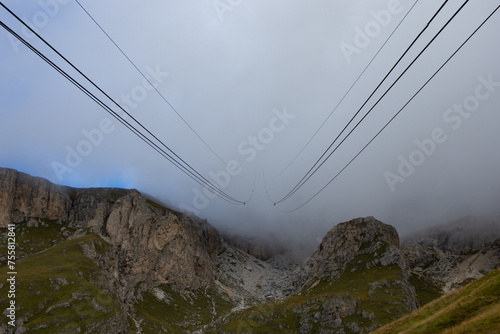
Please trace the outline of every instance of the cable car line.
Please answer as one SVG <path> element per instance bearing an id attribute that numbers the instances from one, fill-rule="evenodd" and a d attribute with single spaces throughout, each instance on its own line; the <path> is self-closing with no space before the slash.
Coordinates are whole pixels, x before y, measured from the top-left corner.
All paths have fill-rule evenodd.
<path id="1" fill-rule="evenodd" d="M 184 164 L 181 163 L 134 127 L 115 112 L 108 106 L 80 84 L 74 79 L 30 44 L 1 21 L 1 26 L 35 53 L 66 78 L 107 111 L 111 113 L 115 118 L 119 118 L 120 123 L 124 124 L 130 130 L 133 128 L 136 135 L 140 133 L 139 137 L 153 145 L 156 151 L 160 150 L 165 158 L 191 177 L 201 185 L 207 187 L 210 191 L 229 202 L 236 204 L 240 204 L 244 205 L 245 201 L 240 201 L 224 192 L 204 177 L 191 166 L 182 159 L 138 121 L 128 113 L 111 98 L 99 87 L 76 67 L 63 56 L 53 47 L 33 30 L 2 3 L 0 1 L 0 5 L 4 8 L 19 21 L 62 58 L 79 73 L 126 114 Z"/>
<path id="2" fill-rule="evenodd" d="M 209 190 L 216 194 L 220 197 L 224 195 L 223 191 L 217 194 L 218 190 L 216 188 L 212 188 L 210 184 L 202 184 L 203 181 L 191 171 L 171 157 L 171 156 L 156 144 L 143 134 L 127 121 L 125 120 L 98 98 L 84 87 L 68 74 L 30 44 L 11 29 L 2 21 L 0 21 L 0 25 L 20 41 L 62 75 L 100 106 L 117 119 L 125 126 L 144 141 L 155 150 L 198 183 L 209 188 Z M 229 202 L 235 202 L 232 204 L 244 204 L 228 196 L 229 197 L 224 196 L 223 199 Z"/>
<path id="3" fill-rule="evenodd" d="M 123 50 L 104 29 L 94 18 L 86 9 L 80 2 L 79 0 L 75 0 L 80 7 L 87 15 L 97 26 L 111 42 L 120 52 L 137 71 L 150 85 L 163 100 L 177 115 L 193 133 L 215 156 L 219 160 L 223 163 L 225 167 L 230 168 L 228 165 L 215 151 L 194 129 L 178 111 L 173 106 L 164 95 L 158 89 L 144 73 L 138 67 Z"/>
<path id="4" fill-rule="evenodd" d="M 335 143 L 349 126 L 385 81 L 395 68 L 427 29 L 439 13 L 444 7 L 449 0 L 446 0 L 432 17 L 426 25 L 417 36 L 382 80 L 370 95 L 343 129 L 315 163 L 302 178 L 293 188 L 290 192 L 274 204 L 278 204 L 283 202 L 289 198 L 305 184 L 331 156 L 346 139 L 378 104 L 395 85 L 401 78 L 434 41 L 437 37 L 452 20 L 453 20 L 469 1 L 470 0 L 466 0 L 462 5 L 433 38 L 417 56 L 413 60 L 402 73 L 376 102 L 360 121 L 357 124 L 346 136 L 342 141 L 320 164 L 320 162 L 325 156 Z"/>
<path id="5" fill-rule="evenodd" d="M 411 12 L 419 0 L 416 0 L 409 10 L 388 37 L 363 70 L 352 84 L 330 113 L 320 126 L 308 141 L 291 161 L 277 176 L 281 176 L 297 159 L 302 153 L 309 145 L 333 114 L 338 108 L 342 103 L 354 87 L 370 66 L 397 30 Z"/>
<path id="6" fill-rule="evenodd" d="M 434 73 L 420 88 L 403 106 L 375 135 L 334 177 L 327 183 L 318 191 L 304 203 L 294 209 L 281 212 L 290 213 L 296 211 L 303 207 L 311 201 L 323 191 L 327 187 L 340 175 L 348 168 L 351 164 L 387 127 L 406 107 L 425 87 L 429 83 L 449 62 L 469 41 L 500 8 L 499 4 L 493 11 L 469 36 L 453 53 Z"/>

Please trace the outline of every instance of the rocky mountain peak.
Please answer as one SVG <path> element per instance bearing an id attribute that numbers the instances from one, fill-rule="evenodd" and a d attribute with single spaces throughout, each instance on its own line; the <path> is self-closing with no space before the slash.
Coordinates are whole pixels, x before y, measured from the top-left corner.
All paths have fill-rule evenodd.
<path id="1" fill-rule="evenodd" d="M 374 257 L 365 265 L 368 267 L 377 265 L 379 263 L 385 266 L 392 264 L 396 264 L 404 270 L 406 270 L 406 265 L 399 247 L 399 237 L 395 228 L 379 221 L 373 217 L 365 217 L 338 224 L 328 232 L 312 256 L 307 262 L 305 267 L 307 272 L 302 279 L 306 280 L 314 276 L 325 277 L 335 277 L 340 275 L 345 269 L 347 264 L 359 256 L 365 254 Z"/>
<path id="2" fill-rule="evenodd" d="M 329 231 L 323 239 L 315 254 L 322 255 L 330 252 L 330 255 L 333 255 L 332 251 L 338 255 L 338 251 L 348 249 L 352 255 L 375 252 L 384 245 L 399 247 L 399 237 L 395 228 L 389 225 L 383 223 L 373 217 L 366 217 L 351 220 L 337 225 Z"/>

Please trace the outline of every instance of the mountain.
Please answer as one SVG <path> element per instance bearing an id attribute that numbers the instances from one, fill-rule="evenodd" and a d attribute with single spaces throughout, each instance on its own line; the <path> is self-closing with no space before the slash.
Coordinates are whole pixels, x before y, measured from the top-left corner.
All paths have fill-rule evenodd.
<path id="1" fill-rule="evenodd" d="M 294 273 L 296 293 L 286 298 L 269 302 L 237 313 L 228 318 L 220 328 L 222 332 L 233 333 L 272 333 L 276 332 L 297 333 L 366 333 L 404 315 L 417 308 L 419 304 L 415 290 L 408 280 L 410 274 L 399 245 L 399 238 L 395 229 L 371 217 L 366 217 L 339 224 L 328 233 L 310 259 Z"/>
<path id="2" fill-rule="evenodd" d="M 10 223 L 15 224 L 17 264 L 17 333 L 25 330 L 39 333 L 70 332 L 89 332 L 124 333 L 140 331 L 146 333 L 195 331 L 235 310 L 276 298 L 281 298 L 293 290 L 289 273 L 293 263 L 279 257 L 268 263 L 260 260 L 228 244 L 215 228 L 201 219 L 171 210 L 146 199 L 137 190 L 111 189 L 77 189 L 55 185 L 46 180 L 8 169 L 0 169 L 0 226 L 6 229 Z M 3 284 L 0 290 L 0 306 L 5 310 L 9 302 L 7 298 L 8 284 Z M 7 254 L 7 233 L 1 233 L 2 255 Z M 5 255 L 0 258 L 0 266 L 5 268 L 7 260 Z M 4 269 L 0 275 L 3 283 L 8 278 Z"/>
<path id="3" fill-rule="evenodd" d="M 453 222 L 433 227 L 406 237 L 402 244 L 402 248 L 408 261 L 414 277 L 426 281 L 444 293 L 452 291 L 463 286 L 471 281 L 479 278 L 491 271 L 500 268 L 500 219 L 484 218 L 483 219 L 468 217 Z"/>
<path id="4" fill-rule="evenodd" d="M 396 229 L 371 217 L 360 218 L 339 224 L 329 231 L 310 258 L 299 264 L 287 257 L 281 247 L 263 242 L 222 234 L 204 220 L 169 209 L 148 199 L 136 190 L 105 188 L 78 189 L 55 185 L 46 180 L 0 167 L 0 306 L 6 316 L 14 312 L 7 307 L 15 300 L 15 328 L 4 322 L 0 326 L 0 333 L 256 333 L 286 332 L 291 333 L 366 333 L 403 316 L 441 295 L 445 289 L 453 289 L 496 268 L 500 262 L 498 242 L 487 238 L 463 243 L 451 242 L 455 227 L 437 233 L 429 232 L 409 238 L 401 244 Z M 15 233 L 15 298 L 10 297 L 8 258 L 9 231 Z"/>

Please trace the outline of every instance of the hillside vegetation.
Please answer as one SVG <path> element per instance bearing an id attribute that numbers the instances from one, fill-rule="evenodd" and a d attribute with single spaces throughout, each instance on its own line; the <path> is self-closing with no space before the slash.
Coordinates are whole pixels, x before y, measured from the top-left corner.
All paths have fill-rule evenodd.
<path id="1" fill-rule="evenodd" d="M 374 332 L 375 334 L 394 333 L 451 333 L 455 334 L 466 333 L 486 333 L 491 334 L 496 333 L 500 333 L 500 270 L 492 272 L 460 289 L 441 297 L 404 317 L 393 322 L 381 328 Z"/>
<path id="2" fill-rule="evenodd" d="M 113 326 L 125 317 L 113 293 L 104 289 L 100 283 L 103 279 L 100 269 L 83 253 L 85 248 L 101 253 L 108 251 L 110 246 L 95 234 L 91 234 L 63 242 L 51 248 L 17 262 L 16 297 L 18 327 L 23 327 L 25 331 L 40 333 L 57 333 L 82 332 L 96 333 L 108 330 L 113 330 Z M 2 310 L 6 309 L 9 303 L 7 299 L 9 284 L 3 284 L 0 289 L 0 306 Z M 0 269 L 0 281 L 6 283 L 8 268 L 4 267 Z"/>

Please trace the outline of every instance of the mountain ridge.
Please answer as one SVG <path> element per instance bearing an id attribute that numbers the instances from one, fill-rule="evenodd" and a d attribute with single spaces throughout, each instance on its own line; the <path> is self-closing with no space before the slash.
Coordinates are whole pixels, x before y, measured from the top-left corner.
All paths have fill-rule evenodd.
<path id="1" fill-rule="evenodd" d="M 44 298 L 31 305 L 28 296 L 22 297 L 27 304 L 19 308 L 18 329 L 50 333 L 50 328 L 64 328 L 63 333 L 78 330 L 90 333 L 99 333 L 96 327 L 115 328 L 114 333 L 142 332 L 225 333 L 284 331 L 306 333 L 311 331 L 367 333 L 411 311 L 440 295 L 444 291 L 456 289 L 498 267 L 500 260 L 500 246 L 495 241 L 479 246 L 479 250 L 453 253 L 453 246 L 444 252 L 445 243 L 428 241 L 443 236 L 430 234 L 401 242 L 395 228 L 368 216 L 338 224 L 328 232 L 309 259 L 299 264 L 283 255 L 279 247 L 267 247 L 223 235 L 206 221 L 165 207 L 150 200 L 134 189 L 102 188 L 80 189 L 55 185 L 46 180 L 8 169 L 0 168 L 0 227 L 14 222 L 18 233 L 17 248 L 19 265 L 29 272 L 28 263 L 45 263 L 36 282 L 25 276 L 20 280 L 23 286 L 45 286 L 48 292 L 38 291 Z M 52 276 L 55 269 L 46 257 L 49 253 L 63 263 L 69 263 L 60 276 Z M 81 315 L 81 308 L 87 313 L 93 310 L 100 316 L 89 323 Z M 49 291 L 68 291 L 57 301 L 51 301 Z M 71 260 L 63 254 L 71 254 L 78 263 L 69 266 Z M 74 326 L 64 325 L 64 313 Z M 1 296 L 5 296 L 6 285 L 0 287 Z M 0 266 L 5 265 L 5 257 L 0 256 Z M 7 301 L 0 297 L 0 306 Z"/>

